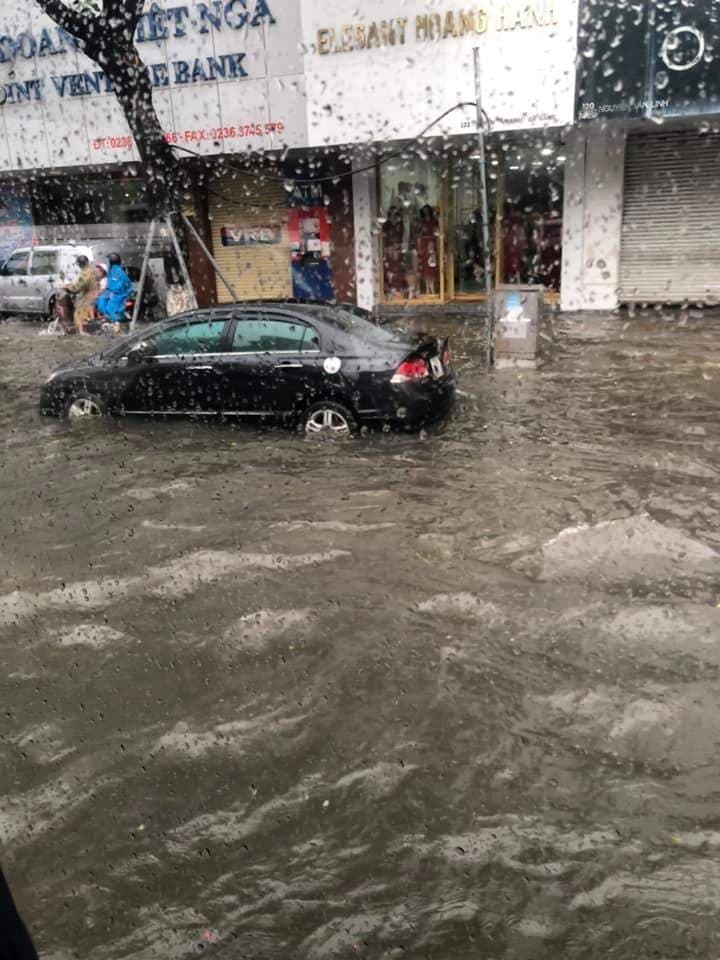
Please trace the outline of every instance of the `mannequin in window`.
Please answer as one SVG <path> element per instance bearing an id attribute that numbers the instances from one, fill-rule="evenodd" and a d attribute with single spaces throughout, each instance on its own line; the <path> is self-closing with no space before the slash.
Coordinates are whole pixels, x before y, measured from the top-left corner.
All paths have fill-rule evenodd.
<path id="1" fill-rule="evenodd" d="M 421 291 L 431 295 L 436 293 L 439 275 L 439 230 L 437 218 L 434 209 L 427 203 L 420 210 L 415 246 L 417 258 L 417 272 L 421 287 Z"/>
<path id="2" fill-rule="evenodd" d="M 383 250 L 384 284 L 386 294 L 390 297 L 403 294 L 406 286 L 406 281 L 403 257 L 403 218 L 401 209 L 396 205 L 391 205 L 388 210 L 387 217 L 383 226 Z"/>

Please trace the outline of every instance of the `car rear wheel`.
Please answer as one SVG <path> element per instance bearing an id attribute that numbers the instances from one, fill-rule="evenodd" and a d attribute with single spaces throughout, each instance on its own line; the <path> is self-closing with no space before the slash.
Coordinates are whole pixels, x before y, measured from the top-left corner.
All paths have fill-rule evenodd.
<path id="1" fill-rule="evenodd" d="M 339 438 L 348 437 L 357 430 L 357 422 L 350 410 L 340 404 L 328 401 L 316 403 L 307 410 L 303 417 L 304 432 L 309 436 L 319 435 L 330 436 Z"/>
<path id="2" fill-rule="evenodd" d="M 67 419 L 73 420 L 98 418 L 104 416 L 106 412 L 105 406 L 101 399 L 89 393 L 87 394 L 79 394 L 69 400 L 65 409 L 65 415 Z"/>

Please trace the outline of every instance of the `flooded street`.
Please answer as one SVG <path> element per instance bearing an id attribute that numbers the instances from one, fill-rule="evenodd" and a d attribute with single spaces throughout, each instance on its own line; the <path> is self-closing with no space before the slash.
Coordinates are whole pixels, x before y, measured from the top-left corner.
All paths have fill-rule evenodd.
<path id="1" fill-rule="evenodd" d="M 40 337 L 32 324 L 1 324 L 0 614 L 3 794 L 0 859 L 44 960 L 145 960 L 203 955 L 221 958 L 505 958 L 509 960 L 707 958 L 720 954 L 720 766 L 720 318 L 584 316 L 558 319 L 542 370 L 485 373 L 468 328 L 453 334 L 461 397 L 452 421 L 425 436 L 377 433 L 343 442 L 309 440 L 290 432 L 194 423 L 112 421 L 71 424 L 42 420 L 36 413 L 39 385 L 56 362 L 97 348 L 93 339 Z"/>

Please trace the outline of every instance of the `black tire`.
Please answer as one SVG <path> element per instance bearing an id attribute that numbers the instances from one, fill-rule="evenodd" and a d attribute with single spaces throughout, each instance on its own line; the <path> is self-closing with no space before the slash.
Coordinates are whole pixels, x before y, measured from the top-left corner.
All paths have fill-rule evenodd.
<path id="1" fill-rule="evenodd" d="M 84 419 L 99 419 L 107 415 L 107 408 L 105 402 L 98 396 L 88 391 L 80 390 L 76 390 L 73 394 L 65 403 L 63 414 L 64 418 L 69 420 Z"/>
<path id="2" fill-rule="evenodd" d="M 343 405 L 333 401 L 319 401 L 310 406 L 302 415 L 300 422 L 301 428 L 307 436 L 322 435 L 340 438 L 347 437 L 358 431 L 358 422 L 352 411 Z"/>

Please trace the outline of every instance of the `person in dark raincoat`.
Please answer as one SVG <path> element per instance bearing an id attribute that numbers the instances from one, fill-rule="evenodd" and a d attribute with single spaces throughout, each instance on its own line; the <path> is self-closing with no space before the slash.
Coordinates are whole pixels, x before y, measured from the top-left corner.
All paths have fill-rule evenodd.
<path id="1" fill-rule="evenodd" d="M 121 264 L 121 257 L 116 253 L 112 253 L 108 259 L 109 266 L 105 289 L 98 298 L 96 308 L 102 317 L 113 324 L 116 333 L 120 333 L 120 324 L 124 319 L 124 303 L 133 291 L 133 285 Z"/>
<path id="2" fill-rule="evenodd" d="M 0 960 L 38 960 L 38 956 L 24 925 L 18 914 L 6 881 L 0 868 Z"/>

